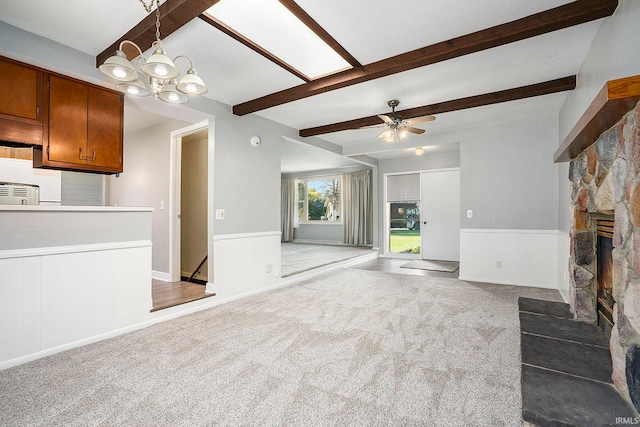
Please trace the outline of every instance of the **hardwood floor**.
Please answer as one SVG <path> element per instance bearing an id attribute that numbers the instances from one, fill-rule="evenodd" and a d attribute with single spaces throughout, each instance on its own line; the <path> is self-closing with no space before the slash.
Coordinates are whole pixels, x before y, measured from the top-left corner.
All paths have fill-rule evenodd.
<path id="1" fill-rule="evenodd" d="M 215 294 L 209 294 L 205 293 L 206 286 L 200 284 L 185 282 L 165 282 L 153 279 L 152 282 L 152 293 L 153 305 L 152 312 L 208 297 L 215 296 Z"/>

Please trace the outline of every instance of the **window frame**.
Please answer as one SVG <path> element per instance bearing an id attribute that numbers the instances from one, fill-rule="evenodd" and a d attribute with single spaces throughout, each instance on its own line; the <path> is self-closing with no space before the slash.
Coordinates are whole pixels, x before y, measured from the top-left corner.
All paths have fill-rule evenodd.
<path id="1" fill-rule="evenodd" d="M 316 176 L 295 179 L 296 191 L 296 219 L 299 224 L 307 225 L 311 224 L 316 225 L 320 224 L 325 225 L 343 225 L 342 215 L 343 211 L 343 193 L 342 189 L 343 183 L 342 175 L 338 174 L 339 175 Z M 308 210 L 308 182 L 327 181 L 332 181 L 330 180 L 338 181 L 339 197 L 338 221 L 331 221 L 319 219 L 308 219 L 309 215 Z M 299 185 L 301 182 L 304 186 L 304 200 L 300 200 L 299 189 Z M 300 218 L 299 213 L 299 204 L 303 203 L 303 210 L 302 214 L 304 219 Z"/>

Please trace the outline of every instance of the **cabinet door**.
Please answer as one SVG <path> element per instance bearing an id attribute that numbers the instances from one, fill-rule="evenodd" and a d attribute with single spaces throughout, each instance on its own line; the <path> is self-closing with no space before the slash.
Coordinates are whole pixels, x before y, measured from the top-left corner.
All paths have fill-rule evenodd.
<path id="1" fill-rule="evenodd" d="M 41 122 L 39 106 L 41 98 L 38 85 L 38 79 L 41 78 L 42 73 L 34 69 L 22 66 L 8 61 L 0 60 L 0 94 L 2 94 L 0 105 L 0 118 L 33 124 L 40 124 Z"/>
<path id="2" fill-rule="evenodd" d="M 89 86 L 88 93 L 88 123 L 87 154 L 90 158 L 87 164 L 101 168 L 114 168 L 120 171 L 122 162 L 123 100 L 121 95 Z"/>
<path id="3" fill-rule="evenodd" d="M 81 83 L 50 75 L 49 80 L 49 136 L 48 140 L 49 148 L 48 160 L 54 162 L 61 162 L 73 164 L 87 164 L 86 160 L 81 159 L 81 156 L 86 156 L 87 140 L 87 86 Z"/>

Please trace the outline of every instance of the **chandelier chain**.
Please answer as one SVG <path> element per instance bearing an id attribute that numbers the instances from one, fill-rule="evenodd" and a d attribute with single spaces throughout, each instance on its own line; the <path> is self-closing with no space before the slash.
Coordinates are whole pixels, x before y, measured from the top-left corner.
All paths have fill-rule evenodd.
<path id="1" fill-rule="evenodd" d="M 151 13 L 154 3 L 156 4 L 156 40 L 160 41 L 160 19 L 159 4 L 159 0 L 151 0 L 148 5 L 144 0 L 139 0 L 142 5 L 147 13 Z"/>

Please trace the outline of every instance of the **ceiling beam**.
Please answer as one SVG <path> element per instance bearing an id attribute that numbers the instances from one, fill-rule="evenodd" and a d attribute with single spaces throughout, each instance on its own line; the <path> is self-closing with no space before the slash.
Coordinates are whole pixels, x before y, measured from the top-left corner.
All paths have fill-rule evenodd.
<path id="1" fill-rule="evenodd" d="M 336 40 L 321 26 L 310 16 L 293 0 L 278 0 L 285 7 L 305 25 L 319 37 L 323 41 L 329 46 L 354 68 L 361 68 L 362 64 L 355 58 Z"/>
<path id="2" fill-rule="evenodd" d="M 576 85 L 576 75 L 553 80 L 495 92 L 417 107 L 395 112 L 405 119 L 409 119 L 417 117 L 461 110 L 539 96 L 575 89 Z M 375 115 L 357 119 L 310 128 L 300 130 L 298 134 L 302 137 L 307 137 L 376 125 L 384 123 L 379 117 Z"/>
<path id="3" fill-rule="evenodd" d="M 233 106 L 233 112 L 237 115 L 244 115 L 338 89 L 421 67 L 522 40 L 612 15 L 618 4 L 618 0 L 578 0 L 568 4 L 483 30 L 418 49 L 357 68 L 343 71 L 316 79 L 310 82 L 277 92 Z"/>
<path id="4" fill-rule="evenodd" d="M 198 17 L 204 21 L 221 31 L 242 44 L 289 72 L 302 80 L 306 82 L 311 82 L 310 78 L 292 66 L 282 60 L 270 52 L 246 37 L 236 31 L 213 16 L 205 12 Z"/>
<path id="5" fill-rule="evenodd" d="M 220 0 L 167 0 L 160 5 L 161 29 L 161 37 L 165 38 L 201 14 Z M 135 43 L 144 51 L 151 47 L 152 43 L 156 40 L 155 34 L 156 30 L 156 19 L 154 10 L 135 26 L 102 52 L 96 56 L 96 66 L 101 65 L 105 60 L 113 55 L 123 40 L 128 40 Z M 136 50 L 125 51 L 129 60 L 139 55 Z"/>

